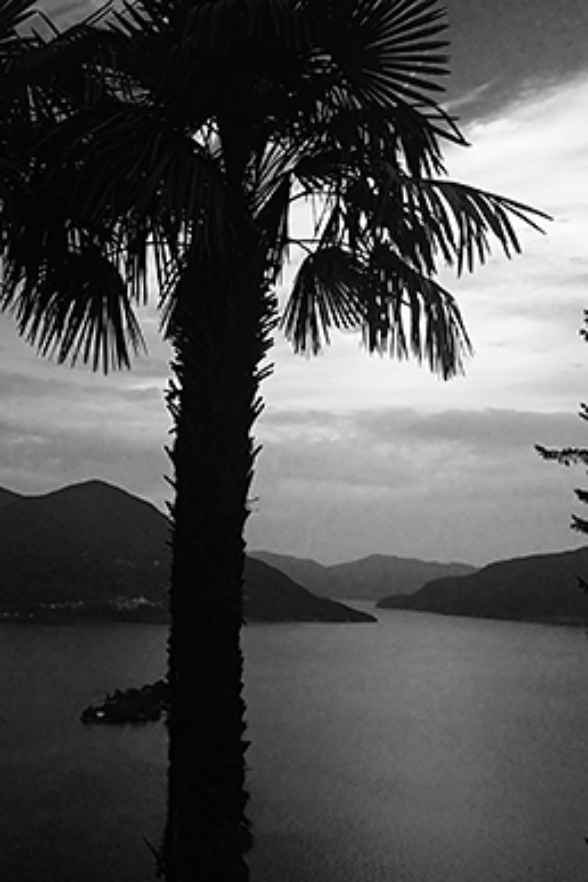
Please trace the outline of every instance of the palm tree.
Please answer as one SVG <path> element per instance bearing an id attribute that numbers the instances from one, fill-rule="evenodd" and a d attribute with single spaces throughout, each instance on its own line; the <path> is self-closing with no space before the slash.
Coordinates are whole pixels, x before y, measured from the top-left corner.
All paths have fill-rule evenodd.
<path id="1" fill-rule="evenodd" d="M 447 69 L 444 10 L 433 0 L 138 0 L 103 21 L 85 23 L 52 41 L 49 61 L 26 73 L 28 99 L 44 98 L 16 115 L 27 119 L 25 165 L 1 210 L 2 307 L 13 312 L 20 332 L 45 354 L 109 369 L 126 365 L 143 343 L 134 308 L 157 289 L 163 330 L 174 351 L 168 403 L 174 421 L 172 535 L 169 656 L 169 812 L 161 860 L 166 879 L 197 882 L 248 879 L 245 855 L 252 841 L 246 816 L 244 714 L 240 633 L 243 621 L 244 528 L 256 451 L 250 432 L 262 406 L 258 386 L 269 370 L 264 361 L 277 323 L 276 284 L 293 248 L 301 259 L 280 324 L 298 352 L 318 352 L 336 329 L 358 330 L 368 351 L 424 360 L 446 379 L 458 372 L 471 346 L 454 298 L 436 279 L 439 262 L 470 271 L 486 259 L 492 238 L 508 255 L 520 250 L 512 219 L 534 224 L 535 212 L 511 200 L 447 180 L 440 144 L 466 144 L 455 122 L 434 99 Z M 291 219 L 293 205 L 309 206 L 312 219 L 303 235 L 294 235 Z"/>

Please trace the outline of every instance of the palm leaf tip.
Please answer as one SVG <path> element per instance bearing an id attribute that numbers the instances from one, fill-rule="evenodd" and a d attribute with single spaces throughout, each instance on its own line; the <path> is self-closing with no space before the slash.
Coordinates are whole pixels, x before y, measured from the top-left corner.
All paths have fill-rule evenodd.
<path id="1" fill-rule="evenodd" d="M 425 361 L 433 372 L 447 379 L 464 372 L 464 360 L 473 353 L 472 346 L 459 309 L 454 297 L 428 274 L 419 270 L 389 245 L 381 244 L 371 254 L 372 284 L 361 290 L 365 303 L 365 315 L 363 331 L 364 344 L 369 352 L 389 355 L 401 359 L 413 357 L 419 362 Z"/>
<path id="2" fill-rule="evenodd" d="M 330 246 L 320 248 L 305 258 L 298 271 L 282 320 L 282 326 L 295 351 L 302 354 L 317 354 L 330 343 L 332 330 L 356 331 L 361 333 L 364 346 L 372 354 L 389 355 L 398 359 L 416 358 L 418 362 L 426 361 L 432 371 L 447 379 L 463 372 L 465 360 L 473 351 L 461 314 L 452 295 L 432 279 L 420 274 L 387 245 L 373 250 L 369 261 L 364 262 L 356 255 L 342 247 Z"/>
<path id="3" fill-rule="evenodd" d="M 104 256 L 94 253 L 90 255 L 71 254 L 56 268 L 43 267 L 38 274 L 27 278 L 15 297 L 5 296 L 2 305 L 14 314 L 19 332 L 43 355 L 54 357 L 60 364 L 69 361 L 72 365 L 81 362 L 106 373 L 113 369 L 130 368 L 132 357 L 146 351 L 145 340 L 124 282 L 117 269 Z"/>
<path id="4" fill-rule="evenodd" d="M 403 319 L 396 315 L 392 322 L 385 318 L 375 323 L 366 322 L 362 331 L 363 343 L 369 354 L 386 355 L 401 361 L 414 358 L 419 364 L 425 362 L 431 371 L 446 381 L 465 373 L 465 360 L 473 354 L 473 349 L 464 327 L 444 318 L 435 320 L 435 328 L 413 324 L 407 331 Z"/>
<path id="5" fill-rule="evenodd" d="M 362 327 L 364 313 L 362 301 L 358 293 L 364 281 L 364 269 L 351 252 L 336 246 L 321 247 L 304 259 L 297 273 L 281 322 L 281 327 L 293 346 L 295 352 L 300 354 L 317 354 L 330 342 L 332 330 L 358 330 Z"/>

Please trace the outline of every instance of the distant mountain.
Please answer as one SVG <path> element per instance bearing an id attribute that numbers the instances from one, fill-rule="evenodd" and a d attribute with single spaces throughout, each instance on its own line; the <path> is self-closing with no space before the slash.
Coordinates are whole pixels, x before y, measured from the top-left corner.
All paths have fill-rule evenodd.
<path id="1" fill-rule="evenodd" d="M 363 622 L 372 622 L 377 621 L 372 615 L 356 610 L 336 601 L 316 596 L 273 567 L 260 560 L 247 558 L 245 570 L 245 606 L 248 618 L 253 621 L 274 621 L 278 609 L 281 621 Z"/>
<path id="2" fill-rule="evenodd" d="M 89 481 L 39 496 L 21 496 L 0 507 L 0 607 L 7 609 L 46 602 L 62 603 L 80 600 L 102 601 L 114 597 L 129 598 L 141 596 L 154 603 L 165 598 L 169 568 L 169 551 L 166 546 L 167 520 L 154 506 L 102 481 Z"/>
<path id="3" fill-rule="evenodd" d="M 282 571 L 317 595 L 332 598 L 376 601 L 392 594 L 411 594 L 417 591 L 430 580 L 447 576 L 467 575 L 476 572 L 474 567 L 460 563 L 439 563 L 379 554 L 346 563 L 328 566 L 321 565 L 314 561 L 265 551 L 252 551 L 251 555 Z"/>
<path id="4" fill-rule="evenodd" d="M 0 487 L 0 613 L 7 617 L 28 617 L 61 620 L 74 617 L 110 617 L 160 621 L 165 619 L 170 565 L 167 519 L 155 506 L 103 481 L 88 481 L 39 496 L 23 496 Z M 269 566 L 254 562 L 246 571 L 246 615 L 250 620 L 277 621 L 366 621 L 374 618 L 314 596 Z"/>
<path id="5" fill-rule="evenodd" d="M 260 550 L 250 551 L 250 557 L 262 561 L 280 571 L 318 596 L 329 597 L 337 597 L 337 583 L 330 571 L 330 567 L 322 565 L 314 560 Z"/>
<path id="6" fill-rule="evenodd" d="M 472 575 L 459 578 L 445 578 L 432 581 L 411 597 L 393 596 L 379 601 L 377 607 L 443 613 L 442 614 L 555 623 L 588 624 L 588 597 L 579 589 L 577 576 L 588 579 L 588 546 L 572 551 L 523 557 L 492 563 Z"/>

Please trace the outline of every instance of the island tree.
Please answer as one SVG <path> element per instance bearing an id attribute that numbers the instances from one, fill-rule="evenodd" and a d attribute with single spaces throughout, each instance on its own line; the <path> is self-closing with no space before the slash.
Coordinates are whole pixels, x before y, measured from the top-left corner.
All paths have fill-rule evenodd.
<path id="1" fill-rule="evenodd" d="M 2 131 L 7 134 L 1 198 L 0 249 L 3 270 L 2 307 L 13 313 L 19 331 L 44 354 L 108 369 L 128 365 L 143 341 L 135 309 L 154 293 L 160 308 L 162 331 L 173 347 L 172 377 L 167 398 L 174 425 L 171 524 L 169 778 L 168 824 L 160 857 L 161 874 L 175 882 L 219 882 L 249 878 L 245 856 L 252 839 L 246 813 L 244 714 L 240 636 L 243 619 L 244 529 L 256 452 L 251 430 L 262 406 L 258 385 L 269 370 L 266 359 L 278 320 L 276 286 L 291 253 L 299 259 L 280 324 L 298 353 L 317 353 L 338 329 L 358 331 L 368 352 L 421 360 L 446 379 L 460 371 L 471 346 L 456 301 L 437 279 L 440 266 L 472 271 L 488 257 L 492 240 L 509 256 L 520 248 L 512 220 L 533 224 L 536 213 L 512 200 L 449 180 L 441 146 L 467 144 L 456 123 L 437 101 L 447 69 L 444 8 L 432 0 L 137 0 L 104 18 L 82 24 L 9 60 L 12 86 L 3 105 Z M 291 220 L 295 205 L 310 208 L 305 231 L 298 234 Z M 4 12 L 27 8 L 27 2 L 3 3 Z"/>

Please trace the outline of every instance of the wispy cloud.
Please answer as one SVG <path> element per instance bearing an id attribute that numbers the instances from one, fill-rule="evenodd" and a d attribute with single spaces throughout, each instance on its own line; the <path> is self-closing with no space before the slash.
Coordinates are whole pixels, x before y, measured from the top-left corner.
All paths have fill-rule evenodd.
<path id="1" fill-rule="evenodd" d="M 444 109 L 451 114 L 455 114 L 458 110 L 461 112 L 466 109 L 479 106 L 480 99 L 481 99 L 494 89 L 492 88 L 497 85 L 497 80 L 493 79 L 472 88 L 462 93 L 443 102 Z"/>
<path id="2" fill-rule="evenodd" d="M 262 501 L 250 529 L 251 544 L 291 549 L 294 541 L 303 553 L 330 561 L 377 550 L 426 557 L 457 557 L 480 564 L 502 556 L 574 545 L 566 527 L 577 474 L 540 461 L 533 444 L 582 443 L 582 425 L 572 414 L 505 411 L 464 411 L 425 413 L 413 408 L 356 411 L 336 415 L 328 411 L 269 412 L 261 438 L 268 444 L 260 459 L 255 491 Z"/>
<path id="3" fill-rule="evenodd" d="M 94 478 L 101 478 L 119 485 L 162 506 L 170 496 L 170 491 L 164 480 L 164 475 L 170 473 L 169 465 L 158 439 L 138 431 L 131 433 L 111 432 L 82 424 L 61 426 L 56 422 L 41 421 L 34 425 L 14 419 L 0 419 L 0 484 L 18 492 L 34 494 L 43 493 L 67 484 Z"/>

